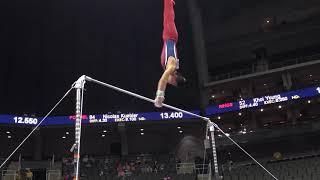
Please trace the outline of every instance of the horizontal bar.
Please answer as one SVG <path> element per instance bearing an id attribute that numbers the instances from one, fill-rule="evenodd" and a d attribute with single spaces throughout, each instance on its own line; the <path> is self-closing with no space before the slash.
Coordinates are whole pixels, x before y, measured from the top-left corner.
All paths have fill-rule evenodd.
<path id="1" fill-rule="evenodd" d="M 216 124 L 211 121 L 210 118 L 209 118 L 199 115 L 186 111 L 176 107 L 165 104 L 163 104 L 163 107 L 166 107 L 173 110 L 178 111 L 200 118 L 204 120 L 208 123 L 208 127 L 209 126 L 215 127 L 229 139 L 246 154 L 253 160 L 262 168 L 275 179 L 278 180 L 273 174 L 269 171 L 253 157 L 236 142 L 230 137 L 226 135 L 226 133 Z M 130 95 L 149 102 L 154 103 L 154 100 L 146 97 L 117 87 L 103 82 L 97 80 L 87 76 L 85 76 L 85 79 L 88 81 L 93 82 L 120 92 Z"/>
<path id="2" fill-rule="evenodd" d="M 131 92 L 127 90 L 122 89 L 112 85 L 99 81 L 90 77 L 86 76 L 86 80 L 92 82 L 99 84 L 123 93 L 133 96 L 138 98 L 149 102 L 154 103 L 154 100 L 138 94 Z M 164 104 L 163 103 L 163 107 L 166 107 L 173 110 L 182 112 L 186 114 L 200 118 L 208 122 L 211 122 L 209 118 L 199 115 L 192 113 L 187 111 L 170 105 Z"/>

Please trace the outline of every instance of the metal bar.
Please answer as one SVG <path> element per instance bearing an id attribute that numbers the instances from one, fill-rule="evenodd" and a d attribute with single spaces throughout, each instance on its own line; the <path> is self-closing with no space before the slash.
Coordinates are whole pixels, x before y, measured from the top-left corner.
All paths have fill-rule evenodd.
<path id="1" fill-rule="evenodd" d="M 216 149 L 215 139 L 214 132 L 214 126 L 212 125 L 208 125 L 211 127 L 209 127 L 211 138 L 212 147 L 213 163 L 210 163 L 213 165 L 215 174 L 214 173 L 215 179 L 219 179 L 219 176 L 218 163 Z M 210 170 L 211 172 L 211 169 Z"/>
<path id="2" fill-rule="evenodd" d="M 81 137 L 82 114 L 83 102 L 83 93 L 85 81 L 85 76 L 82 76 L 77 80 L 75 84 L 76 94 L 76 106 L 75 110 L 76 112 L 75 131 L 75 137 L 74 156 L 74 172 L 73 179 L 75 180 L 79 180 L 80 162 L 80 157 Z"/>
<path id="3" fill-rule="evenodd" d="M 62 101 L 70 92 L 72 90 L 72 86 L 64 95 L 53 107 L 42 119 L 32 130 L 18 146 L 13 151 L 5 160 L 0 166 L 0 170 L 7 162 L 14 154 L 25 142 L 34 132 L 42 123 L 53 111 Z"/>
<path id="4" fill-rule="evenodd" d="M 87 76 L 86 75 L 86 80 L 89 81 L 102 85 L 115 90 L 129 95 L 132 96 L 136 97 L 143 100 L 148 101 L 152 103 L 154 103 L 154 100 L 140 95 L 123 89 L 117 87 L 100 81 L 93 79 Z M 186 111 L 182 109 L 176 108 L 176 107 L 165 104 L 163 104 L 163 107 L 166 107 L 170 109 L 188 114 L 192 116 L 200 118 L 206 121 L 210 121 L 210 118 L 209 118 L 199 115 Z"/>
<path id="5" fill-rule="evenodd" d="M 211 122 L 210 118 L 195 114 L 176 107 L 165 104 L 163 104 L 163 107 L 166 107 L 173 110 L 178 111 L 194 116 L 202 119 L 208 122 L 209 123 L 209 127 L 215 127 L 229 139 L 255 162 L 271 176 L 276 180 L 279 180 L 269 171 L 261 164 L 246 151 L 237 143 L 230 137 L 226 135 L 226 133 L 216 124 L 212 122 Z M 143 100 L 150 101 L 148 102 L 154 103 L 154 100 L 140 95 L 117 87 L 100 81 L 94 79 L 87 76 L 81 76 L 85 78 L 85 80 L 99 84 L 123 93 L 139 98 Z"/>

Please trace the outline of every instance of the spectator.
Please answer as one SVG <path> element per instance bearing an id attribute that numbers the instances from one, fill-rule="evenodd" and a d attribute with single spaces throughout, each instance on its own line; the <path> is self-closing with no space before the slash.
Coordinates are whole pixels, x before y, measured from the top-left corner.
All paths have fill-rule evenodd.
<path id="1" fill-rule="evenodd" d="M 160 172 L 163 172 L 164 170 L 164 164 L 161 164 L 159 168 Z"/>
<path id="2" fill-rule="evenodd" d="M 86 162 L 87 164 L 89 160 L 88 155 L 85 155 L 83 159 L 82 158 L 82 162 L 86 164 Z"/>
<path id="3" fill-rule="evenodd" d="M 154 161 L 153 166 L 153 172 L 158 173 L 158 162 L 156 161 Z"/>
<path id="4" fill-rule="evenodd" d="M 134 172 L 135 172 L 136 168 L 134 162 L 130 162 L 131 171 Z"/>
<path id="5" fill-rule="evenodd" d="M 72 180 L 73 176 L 72 178 L 72 175 L 66 173 L 64 176 L 64 180 Z"/>
<path id="6" fill-rule="evenodd" d="M 91 164 L 95 164 L 95 158 L 92 156 L 91 155 L 89 159 L 88 159 Z"/>
<path id="7" fill-rule="evenodd" d="M 16 172 L 16 178 L 14 179 L 18 180 L 21 180 L 22 178 L 21 179 L 21 174 L 19 170 L 17 171 Z"/>
<path id="8" fill-rule="evenodd" d="M 232 170 L 233 165 L 233 161 L 231 160 L 229 160 L 228 163 L 228 169 L 230 173 Z"/>
<path id="9" fill-rule="evenodd" d="M 136 162 L 137 164 L 140 163 L 141 163 L 140 157 L 138 155 Z"/>
<path id="10" fill-rule="evenodd" d="M 147 173 L 147 164 L 146 166 L 145 161 L 142 165 L 141 163 L 141 172 L 143 173 Z"/>
<path id="11" fill-rule="evenodd" d="M 131 168 L 128 162 L 125 163 L 125 168 L 127 171 L 131 171 Z"/>
<path id="12" fill-rule="evenodd" d="M 26 180 L 32 180 L 33 178 L 33 174 L 29 168 L 27 169 L 25 170 L 27 170 L 26 175 Z"/>
<path id="13" fill-rule="evenodd" d="M 102 169 L 101 171 L 100 169 L 99 174 L 100 177 L 104 175 L 104 173 Z"/>
<path id="14" fill-rule="evenodd" d="M 152 173 L 153 172 L 152 168 L 148 163 L 147 168 L 147 173 Z"/>
<path id="15" fill-rule="evenodd" d="M 104 161 L 105 166 L 108 166 L 110 162 L 110 160 L 106 157 Z"/>
<path id="16" fill-rule="evenodd" d="M 118 177 L 123 177 L 125 175 L 124 172 L 123 166 L 122 166 L 120 162 L 117 167 Z"/>

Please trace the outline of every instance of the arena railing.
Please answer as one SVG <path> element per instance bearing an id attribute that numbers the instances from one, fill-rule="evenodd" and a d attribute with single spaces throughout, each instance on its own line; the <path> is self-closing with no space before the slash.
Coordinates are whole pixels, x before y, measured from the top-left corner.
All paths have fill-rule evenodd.
<path id="1" fill-rule="evenodd" d="M 61 170 L 47 170 L 46 175 L 46 180 L 61 180 L 62 176 Z"/>
<path id="2" fill-rule="evenodd" d="M 197 172 L 195 171 L 196 169 L 196 165 L 193 163 L 177 163 L 176 166 L 176 170 L 177 174 L 191 174 Z"/>
<path id="3" fill-rule="evenodd" d="M 279 68 L 285 67 L 287 66 L 299 64 L 320 59 L 320 54 L 317 54 L 309 56 L 294 58 L 295 59 L 290 59 L 274 63 L 269 64 L 268 67 L 269 70 Z M 251 74 L 256 72 L 254 68 L 250 67 L 251 68 L 246 68 L 226 73 L 212 75 L 211 79 L 212 81 L 216 81 L 228 79 L 238 77 L 245 75 Z"/>
<path id="4" fill-rule="evenodd" d="M 1 178 L 2 180 L 9 179 L 15 180 L 17 179 L 17 175 L 18 175 L 16 170 L 2 170 L 1 173 Z"/>

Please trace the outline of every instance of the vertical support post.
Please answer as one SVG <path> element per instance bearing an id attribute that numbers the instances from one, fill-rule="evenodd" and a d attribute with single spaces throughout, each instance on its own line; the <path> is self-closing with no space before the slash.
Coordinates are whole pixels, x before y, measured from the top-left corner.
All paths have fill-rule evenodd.
<path id="1" fill-rule="evenodd" d="M 34 147 L 33 154 L 33 160 L 38 161 L 42 160 L 43 148 L 42 149 L 43 139 L 41 135 L 40 128 L 38 127 L 34 132 L 35 136 L 34 134 L 33 141 L 33 149 Z"/>
<path id="2" fill-rule="evenodd" d="M 214 175 L 215 179 L 218 180 L 219 178 L 218 163 L 216 151 L 215 139 L 214 132 L 214 124 L 211 122 L 209 122 L 209 128 L 211 139 L 212 147 L 213 163 L 210 164 L 212 164 L 214 168 L 214 173 L 215 171 Z"/>
<path id="3" fill-rule="evenodd" d="M 209 175 L 208 180 L 212 180 L 212 168 L 211 164 L 213 163 L 210 162 L 208 166 Z"/>
<path id="4" fill-rule="evenodd" d="M 74 152 L 74 169 L 73 180 L 79 180 L 80 158 L 80 152 L 81 132 L 81 124 L 82 118 L 83 92 L 85 81 L 85 76 L 81 76 L 76 82 L 74 88 L 75 86 L 76 92 L 76 112 L 75 131 L 75 137 Z"/>

